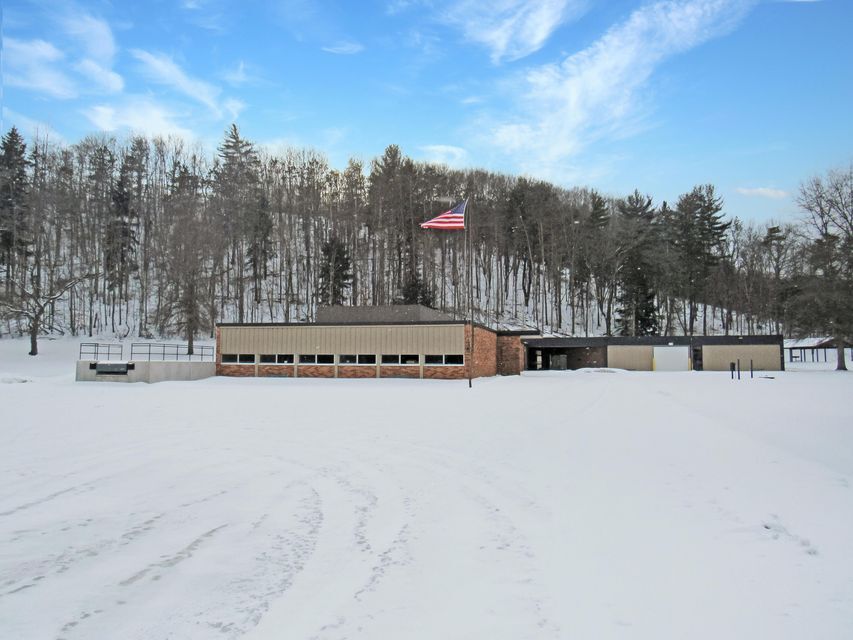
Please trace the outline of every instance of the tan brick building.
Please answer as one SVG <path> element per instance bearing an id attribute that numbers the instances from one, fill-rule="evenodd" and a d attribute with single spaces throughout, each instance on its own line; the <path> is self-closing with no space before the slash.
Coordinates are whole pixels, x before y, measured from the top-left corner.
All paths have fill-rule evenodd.
<path id="1" fill-rule="evenodd" d="M 498 331 L 476 324 L 472 325 L 418 305 L 399 305 L 390 307 L 340 307 L 320 308 L 316 323 L 220 324 L 216 331 L 216 373 L 223 376 L 330 378 L 397 378 L 462 379 L 473 377 L 519 374 L 525 367 L 525 351 L 521 342 L 521 336 L 537 333 L 533 331 Z"/>

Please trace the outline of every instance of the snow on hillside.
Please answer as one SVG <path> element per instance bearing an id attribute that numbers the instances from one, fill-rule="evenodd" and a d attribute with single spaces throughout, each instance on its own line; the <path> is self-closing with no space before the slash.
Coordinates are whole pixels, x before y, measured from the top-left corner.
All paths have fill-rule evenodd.
<path id="1" fill-rule="evenodd" d="M 315 380 L 225 379 L 152 385 L 74 383 L 74 341 L 44 342 L 44 356 L 28 358 L 22 341 L 0 341 L 0 618 L 3 638 L 491 638 L 694 638 L 847 639 L 853 626 L 853 423 L 849 401 L 853 375 L 826 371 L 790 372 L 732 382 L 726 373 L 551 372 L 464 382 L 401 380 Z"/>

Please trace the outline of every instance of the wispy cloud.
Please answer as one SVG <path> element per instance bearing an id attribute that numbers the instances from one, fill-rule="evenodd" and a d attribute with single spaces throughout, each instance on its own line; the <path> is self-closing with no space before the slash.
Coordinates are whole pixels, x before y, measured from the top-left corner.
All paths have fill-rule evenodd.
<path id="1" fill-rule="evenodd" d="M 158 102 L 146 96 L 130 96 L 117 105 L 100 104 L 83 110 L 85 117 L 99 130 L 108 132 L 125 131 L 153 136 L 160 136 L 172 134 L 189 139 L 193 138 L 193 132 L 177 124 L 177 116 L 172 110 Z"/>
<path id="2" fill-rule="evenodd" d="M 779 189 L 767 187 L 756 187 L 754 188 L 740 187 L 736 189 L 739 194 L 750 197 L 759 197 L 773 199 L 783 199 L 789 196 L 788 192 Z"/>
<path id="3" fill-rule="evenodd" d="M 65 99 L 75 97 L 78 93 L 76 85 L 58 66 L 64 57 L 63 52 L 49 42 L 38 39 L 25 41 L 7 37 L 3 39 L 4 49 L 4 80 L 7 85 L 37 92 L 56 98 Z"/>
<path id="4" fill-rule="evenodd" d="M 111 64 L 117 50 L 116 44 L 111 28 L 107 22 L 91 15 L 77 11 L 65 14 L 58 20 L 66 33 L 77 41 L 82 50 L 86 52 L 86 57 L 96 60 L 103 64 Z"/>
<path id="5" fill-rule="evenodd" d="M 224 71 L 221 76 L 228 84 L 234 87 L 240 87 L 244 86 L 266 84 L 267 82 L 262 76 L 258 69 L 242 60 L 240 60 L 233 66 Z"/>
<path id="6" fill-rule="evenodd" d="M 225 23 L 224 8 L 222 0 L 182 0 L 180 6 L 187 14 L 188 20 L 196 26 L 214 32 L 221 33 L 225 32 Z"/>
<path id="7" fill-rule="evenodd" d="M 447 165 L 453 167 L 458 167 L 467 161 L 468 155 L 467 150 L 458 146 L 439 144 L 421 146 L 420 149 L 423 153 L 424 159 L 428 161 Z"/>
<path id="8" fill-rule="evenodd" d="M 623 22 L 614 26 L 589 47 L 568 57 L 559 64 L 550 64 L 531 69 L 512 89 L 515 95 L 524 96 L 517 105 L 515 117 L 493 125 L 489 142 L 504 153 L 513 155 L 524 170 L 546 176 L 554 174 L 555 166 L 575 156 L 594 139 L 627 135 L 642 128 L 641 104 L 645 87 L 658 66 L 673 56 L 691 49 L 734 28 L 757 0 L 664 0 L 637 9 Z"/>
<path id="9" fill-rule="evenodd" d="M 141 63 L 143 71 L 150 81 L 172 88 L 181 94 L 198 102 L 207 107 L 217 118 L 221 118 L 223 114 L 223 107 L 219 101 L 220 89 L 212 84 L 189 75 L 168 55 L 160 53 L 153 53 L 138 49 L 133 49 L 130 54 Z"/>
<path id="10" fill-rule="evenodd" d="M 124 81 L 121 75 L 112 70 L 101 65 L 91 59 L 85 59 L 73 66 L 78 72 L 86 77 L 94 84 L 96 88 L 104 92 L 111 93 L 121 92 L 124 87 Z"/>
<path id="11" fill-rule="evenodd" d="M 584 13 L 588 4 L 587 0 L 496 0 L 487 3 L 480 0 L 458 0 L 442 10 L 442 18 L 448 23 L 461 28 L 468 39 L 486 46 L 490 51 L 491 59 L 495 64 L 503 60 L 518 60 L 540 49 L 559 26 L 571 19 L 575 19 Z"/>
<path id="12" fill-rule="evenodd" d="M 82 58 L 73 65 L 73 69 L 90 81 L 86 88 L 97 92 L 114 93 L 121 92 L 124 87 L 124 80 L 112 67 L 118 48 L 110 25 L 104 20 L 79 10 L 68 11 L 54 16 L 62 30 L 76 45 L 75 52 L 82 53 Z"/>
<path id="13" fill-rule="evenodd" d="M 364 46 L 358 42 L 350 41 L 341 41 L 332 45 L 321 47 L 322 50 L 329 53 L 343 55 L 353 55 L 359 53 L 364 50 Z"/>

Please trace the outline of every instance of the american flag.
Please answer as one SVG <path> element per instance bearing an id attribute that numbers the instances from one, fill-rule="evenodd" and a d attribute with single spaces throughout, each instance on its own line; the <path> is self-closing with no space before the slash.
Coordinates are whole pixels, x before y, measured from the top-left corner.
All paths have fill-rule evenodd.
<path id="1" fill-rule="evenodd" d="M 448 229 L 453 230 L 465 228 L 465 212 L 468 199 L 458 204 L 452 209 L 420 225 L 423 229 Z"/>

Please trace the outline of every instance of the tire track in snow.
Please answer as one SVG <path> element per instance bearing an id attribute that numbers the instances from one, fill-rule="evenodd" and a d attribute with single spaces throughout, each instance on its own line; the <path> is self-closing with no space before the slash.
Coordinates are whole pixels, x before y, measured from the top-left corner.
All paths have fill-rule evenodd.
<path id="1" fill-rule="evenodd" d="M 150 564 L 143 569 L 129 577 L 119 583 L 123 587 L 128 586 L 140 580 L 153 571 L 157 569 L 169 569 L 192 557 L 199 547 L 209 539 L 229 525 L 225 523 L 202 534 L 176 553 L 159 562 Z M 156 580 L 160 578 L 160 574 L 156 574 L 152 579 Z"/>

